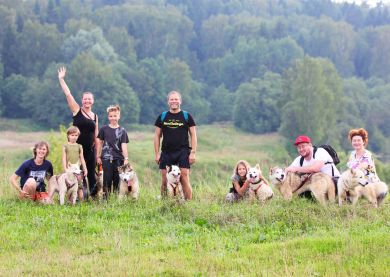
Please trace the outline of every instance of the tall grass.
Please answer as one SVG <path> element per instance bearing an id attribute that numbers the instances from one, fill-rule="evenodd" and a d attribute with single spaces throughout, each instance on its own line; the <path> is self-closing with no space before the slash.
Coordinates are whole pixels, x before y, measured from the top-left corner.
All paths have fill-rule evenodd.
<path id="1" fill-rule="evenodd" d="M 34 276 L 101 275 L 125 276 L 129 275 L 146 276 L 226 276 L 389 276 L 390 222 L 390 206 L 388 201 L 378 210 L 371 208 L 367 202 L 361 201 L 356 207 L 346 206 L 340 208 L 334 203 L 325 208 L 314 202 L 304 199 L 295 199 L 290 202 L 283 201 L 277 194 L 271 202 L 264 204 L 244 201 L 230 206 L 222 200 L 230 187 L 229 180 L 235 161 L 244 158 L 253 163 L 259 163 L 266 174 L 270 165 L 282 164 L 288 158 L 286 152 L 276 142 L 280 139 L 276 135 L 262 136 L 245 135 L 226 127 L 206 126 L 198 130 L 200 140 L 197 161 L 190 172 L 195 197 L 192 201 L 180 204 L 174 200 L 158 200 L 160 177 L 153 159 L 152 132 L 138 131 L 130 133 L 129 154 L 130 161 L 135 167 L 141 182 L 141 195 L 138 201 L 117 201 L 114 196 L 105 203 L 85 202 L 74 206 L 44 206 L 17 200 L 8 182 L 8 177 L 19 163 L 23 152 L 29 155 L 29 150 L 10 152 L 6 155 L 0 154 L 2 165 L 0 180 L 0 276 L 30 275 Z M 236 150 L 245 145 L 241 151 Z M 58 155 L 53 151 L 51 155 Z"/>

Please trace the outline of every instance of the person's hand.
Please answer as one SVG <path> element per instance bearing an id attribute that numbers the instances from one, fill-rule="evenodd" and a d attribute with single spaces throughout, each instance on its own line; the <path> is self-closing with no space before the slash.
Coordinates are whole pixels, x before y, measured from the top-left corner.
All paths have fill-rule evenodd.
<path id="1" fill-rule="evenodd" d="M 19 194 L 19 198 L 24 199 L 25 198 L 29 198 L 30 197 L 28 193 L 29 192 L 23 191 L 25 190 L 20 189 Z"/>
<path id="2" fill-rule="evenodd" d="M 84 169 L 84 177 L 87 177 L 88 173 L 87 169 Z"/>
<path id="3" fill-rule="evenodd" d="M 64 67 L 60 67 L 58 70 L 58 78 L 60 79 L 64 79 L 66 74 L 66 68 Z"/>
<path id="4" fill-rule="evenodd" d="M 155 156 L 155 160 L 158 165 L 160 162 L 160 154 L 156 154 Z"/>
<path id="5" fill-rule="evenodd" d="M 125 159 L 124 161 L 124 165 L 127 165 L 129 163 L 128 159 Z"/>
<path id="6" fill-rule="evenodd" d="M 100 165 L 102 164 L 102 161 L 100 157 L 97 157 L 96 160 L 97 164 Z"/>
<path id="7" fill-rule="evenodd" d="M 190 152 L 189 159 L 189 163 L 191 164 L 195 163 L 196 158 L 195 157 L 195 152 Z"/>

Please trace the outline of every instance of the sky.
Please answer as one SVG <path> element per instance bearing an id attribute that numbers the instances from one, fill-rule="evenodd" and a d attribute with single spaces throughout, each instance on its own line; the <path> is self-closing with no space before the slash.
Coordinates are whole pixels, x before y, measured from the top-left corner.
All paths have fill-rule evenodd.
<path id="1" fill-rule="evenodd" d="M 334 2 L 339 2 L 337 3 L 346 2 L 352 3 L 355 2 L 357 4 L 362 4 L 360 3 L 366 2 L 369 6 L 374 7 L 375 7 L 377 3 L 381 2 L 386 5 L 390 5 L 390 0 L 331 0 Z"/>

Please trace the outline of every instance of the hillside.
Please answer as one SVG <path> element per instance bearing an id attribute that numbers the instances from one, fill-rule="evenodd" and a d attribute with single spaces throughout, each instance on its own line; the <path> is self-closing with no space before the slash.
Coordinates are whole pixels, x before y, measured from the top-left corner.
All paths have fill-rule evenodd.
<path id="1" fill-rule="evenodd" d="M 28 275 L 33 276 L 83 276 L 87 275 L 134 276 L 303 276 L 389 276 L 390 218 L 390 204 L 388 200 L 379 210 L 374 209 L 363 199 L 356 207 L 346 206 L 340 208 L 334 203 L 325 208 L 304 198 L 286 202 L 276 193 L 275 198 L 266 204 L 243 202 L 228 206 L 223 200 L 230 186 L 229 179 L 233 165 L 237 159 L 246 158 L 252 163 L 259 162 L 265 172 L 270 165 L 283 164 L 288 157 L 281 140 L 276 134 L 259 136 L 243 134 L 227 126 L 208 125 L 199 127 L 199 148 L 197 162 L 193 167 L 191 175 L 194 192 L 194 200 L 182 204 L 169 200 L 159 200 L 159 174 L 153 159 L 152 140 L 153 130 L 130 132 L 129 156 L 141 180 L 141 195 L 137 202 L 130 201 L 118 202 L 114 197 L 103 203 L 87 202 L 74 206 L 43 206 L 18 201 L 8 183 L 8 177 L 22 160 L 30 156 L 29 145 L 39 139 L 53 139 L 59 134 L 39 133 L 0 133 L 1 141 L 11 137 L 14 143 L 0 144 L 0 156 L 2 167 L 0 175 L 0 276 Z M 49 158 L 55 158 L 56 152 L 52 151 Z"/>

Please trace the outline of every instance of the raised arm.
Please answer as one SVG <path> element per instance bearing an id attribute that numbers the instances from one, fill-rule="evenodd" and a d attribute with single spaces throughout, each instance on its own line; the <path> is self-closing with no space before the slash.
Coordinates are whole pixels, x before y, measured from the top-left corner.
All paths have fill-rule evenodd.
<path id="1" fill-rule="evenodd" d="M 71 93 L 69 88 L 66 83 L 64 79 L 66 74 L 66 68 L 64 67 L 60 67 L 58 70 L 58 76 L 60 85 L 66 97 L 68 105 L 70 109 L 74 116 L 78 112 L 80 108 L 80 107 L 75 100 Z"/>

